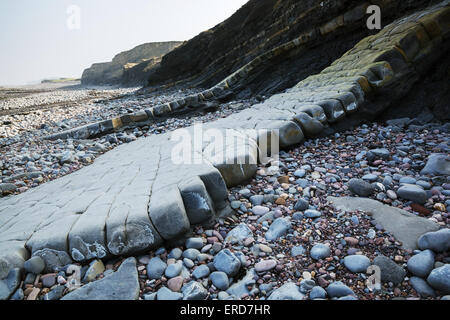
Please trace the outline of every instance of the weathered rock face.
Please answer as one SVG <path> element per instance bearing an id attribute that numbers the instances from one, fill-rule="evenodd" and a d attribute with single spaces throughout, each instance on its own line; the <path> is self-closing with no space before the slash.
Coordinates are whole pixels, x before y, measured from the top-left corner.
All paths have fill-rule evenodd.
<path id="1" fill-rule="evenodd" d="M 309 75 L 319 72 L 357 43 L 362 38 L 377 31 L 371 31 L 365 27 L 367 17 L 366 12 L 369 3 L 365 1 L 333 1 L 311 0 L 307 1 L 289 0 L 250 0 L 230 18 L 215 27 L 200 34 L 163 57 L 161 64 L 150 73 L 149 84 L 155 85 L 179 83 L 202 87 L 209 87 L 214 85 L 253 60 L 264 62 L 258 65 L 242 86 L 235 88 L 235 93 L 244 97 L 257 94 L 274 94 L 292 86 Z M 370 4 L 379 5 L 382 9 L 382 25 L 386 25 L 410 10 L 420 8 L 430 4 L 426 1 L 416 0 L 414 1 L 371 1 Z M 277 50 L 267 59 L 267 53 L 299 37 L 302 36 L 300 46 L 291 46 L 286 50 Z"/>
<path id="2" fill-rule="evenodd" d="M 93 64 L 90 68 L 84 70 L 81 80 L 82 84 L 91 85 L 116 84 L 127 84 L 128 81 L 132 80 L 135 82 L 141 82 L 146 76 L 142 73 L 146 67 L 152 67 L 159 61 L 160 57 L 181 44 L 181 42 L 157 42 L 155 43 L 148 43 L 140 45 L 130 50 L 118 54 L 113 58 L 111 62 Z M 132 71 L 136 65 L 140 65 L 138 76 L 131 76 L 137 72 Z M 128 76 L 124 77 L 125 73 Z"/>

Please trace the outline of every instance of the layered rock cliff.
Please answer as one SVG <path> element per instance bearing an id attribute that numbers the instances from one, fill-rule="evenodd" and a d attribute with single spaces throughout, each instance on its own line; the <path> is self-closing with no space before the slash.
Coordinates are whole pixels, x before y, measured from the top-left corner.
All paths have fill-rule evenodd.
<path id="1" fill-rule="evenodd" d="M 369 16 L 365 9 L 370 5 L 377 5 L 381 7 L 382 27 L 399 17 L 430 4 L 430 1 L 418 0 L 404 1 L 382 0 L 366 1 L 344 0 L 334 1 L 310 0 L 306 1 L 292 0 L 250 0 L 230 18 L 215 27 L 200 34 L 164 56 L 160 64 L 149 72 L 149 85 L 154 86 L 179 84 L 197 87 L 209 88 L 249 63 L 256 60 L 258 65 L 244 82 L 235 86 L 234 92 L 239 98 L 260 94 L 270 95 L 291 87 L 299 81 L 322 70 L 367 35 L 374 34 L 379 30 L 369 30 L 366 26 L 366 21 Z M 296 45 L 276 51 L 276 49 L 300 37 L 300 45 Z M 271 52 L 270 59 L 267 59 L 267 53 Z"/>
<path id="2" fill-rule="evenodd" d="M 132 49 L 118 54 L 113 58 L 111 62 L 99 63 L 94 64 L 89 68 L 84 71 L 81 80 L 82 84 L 89 85 L 120 84 L 140 83 L 143 80 L 145 80 L 146 76 L 143 72 L 147 66 L 153 66 L 155 61 L 159 61 L 160 57 L 172 50 L 181 44 L 181 42 L 177 42 L 164 42 L 146 43 L 138 46 Z M 139 66 L 139 70 L 138 75 L 132 75 L 137 73 L 132 70 L 134 66 Z M 128 76 L 124 77 L 125 73 Z"/>

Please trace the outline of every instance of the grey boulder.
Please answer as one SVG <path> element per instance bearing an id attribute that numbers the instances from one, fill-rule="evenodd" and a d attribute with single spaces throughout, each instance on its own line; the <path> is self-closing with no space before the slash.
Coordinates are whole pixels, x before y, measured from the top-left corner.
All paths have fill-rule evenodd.
<path id="1" fill-rule="evenodd" d="M 408 260 L 407 265 L 408 270 L 414 275 L 422 278 L 426 278 L 434 267 L 434 254 L 431 250 L 427 249 L 413 256 Z"/>
<path id="2" fill-rule="evenodd" d="M 289 220 L 285 218 L 277 218 L 270 226 L 268 231 L 266 233 L 265 238 L 268 240 L 273 241 L 284 235 L 288 230 L 291 226 L 291 224 Z"/>
<path id="3" fill-rule="evenodd" d="M 418 247 L 422 250 L 428 249 L 432 250 L 436 252 L 444 252 L 450 249 L 450 229 L 442 229 L 438 231 L 434 232 L 429 232 L 422 235 L 418 240 Z"/>
<path id="4" fill-rule="evenodd" d="M 446 264 L 443 266 L 435 269 L 431 271 L 431 272 L 427 279 L 428 284 L 436 290 L 437 290 L 445 294 L 450 294 L 450 264 Z"/>
<path id="5" fill-rule="evenodd" d="M 213 263 L 216 270 L 224 272 L 229 276 L 233 276 L 237 274 L 238 273 L 241 266 L 241 261 L 228 249 L 222 249 L 214 258 Z"/>
<path id="6" fill-rule="evenodd" d="M 450 175 L 450 156 L 443 154 L 434 153 L 429 156 L 426 164 L 424 168 L 419 172 L 423 175 L 427 174 L 434 175 Z"/>
<path id="7" fill-rule="evenodd" d="M 305 295 L 300 292 L 298 286 L 291 282 L 288 282 L 279 288 L 273 291 L 269 297 L 268 300 L 303 300 L 305 299 Z"/>

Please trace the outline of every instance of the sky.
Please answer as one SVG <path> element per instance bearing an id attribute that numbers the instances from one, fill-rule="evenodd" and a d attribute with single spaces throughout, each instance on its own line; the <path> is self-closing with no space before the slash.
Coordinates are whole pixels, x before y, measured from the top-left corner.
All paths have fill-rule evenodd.
<path id="1" fill-rule="evenodd" d="M 34 83 L 43 79 L 65 77 L 80 78 L 83 70 L 94 63 L 110 61 L 116 54 L 147 42 L 172 41 L 188 40 L 200 33 L 215 26 L 230 16 L 248 0 L 0 0 L 0 85 L 18 85 Z"/>

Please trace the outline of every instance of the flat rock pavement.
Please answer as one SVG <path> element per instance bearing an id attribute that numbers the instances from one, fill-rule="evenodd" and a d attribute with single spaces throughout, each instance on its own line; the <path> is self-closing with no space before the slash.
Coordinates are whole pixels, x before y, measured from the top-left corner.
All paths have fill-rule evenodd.
<path id="1" fill-rule="evenodd" d="M 328 199 L 336 209 L 346 212 L 350 212 L 358 210 L 368 213 L 370 213 L 374 220 L 390 233 L 395 236 L 396 239 L 402 242 L 402 246 L 406 249 L 414 250 L 418 248 L 418 242 L 419 237 L 426 233 L 439 230 L 439 225 L 427 219 L 398 208 L 387 205 L 373 199 L 353 197 L 329 197 Z"/>

